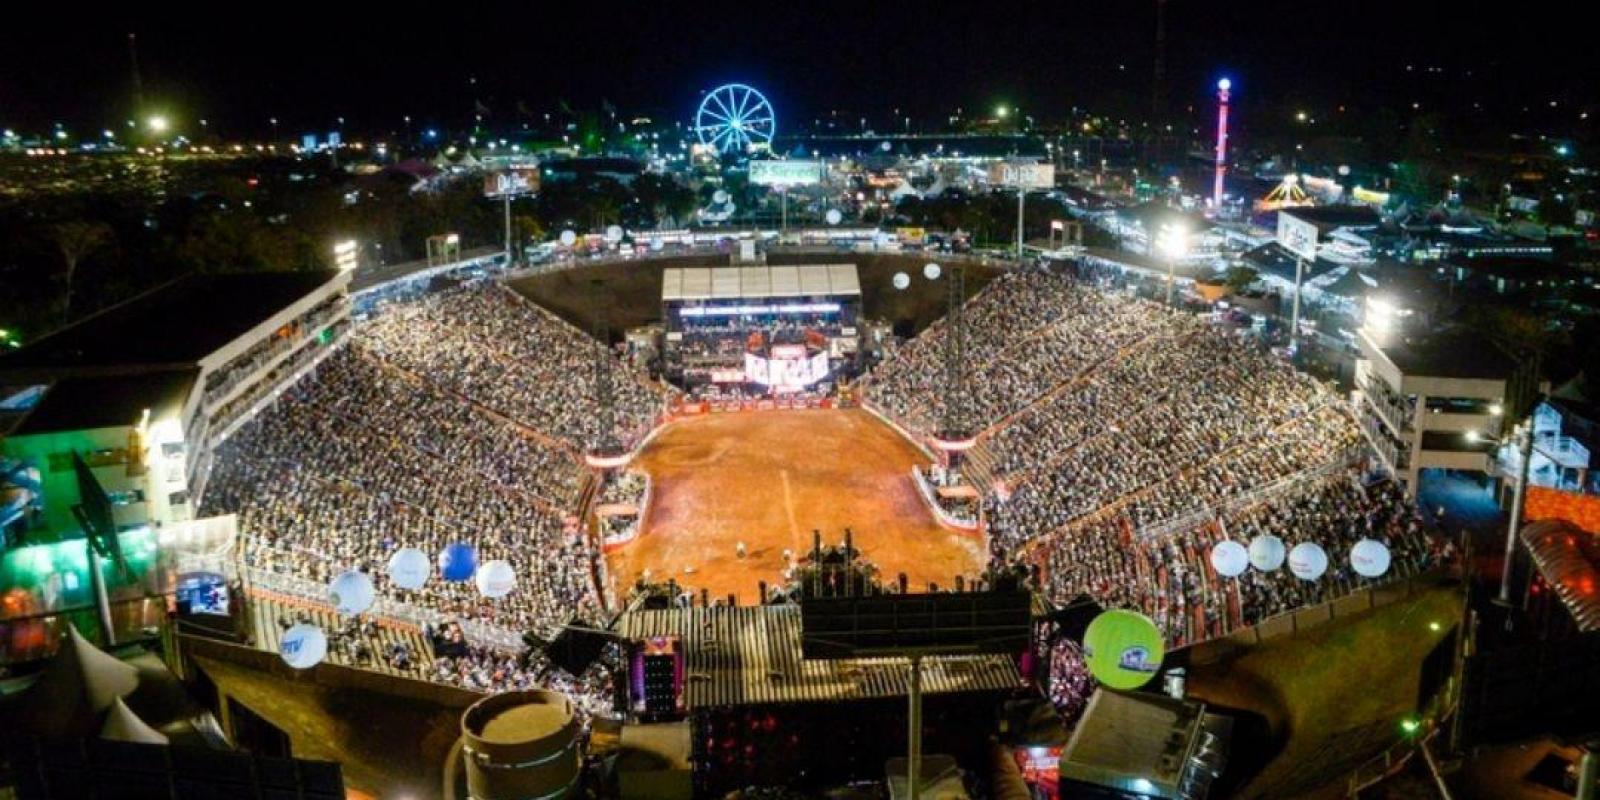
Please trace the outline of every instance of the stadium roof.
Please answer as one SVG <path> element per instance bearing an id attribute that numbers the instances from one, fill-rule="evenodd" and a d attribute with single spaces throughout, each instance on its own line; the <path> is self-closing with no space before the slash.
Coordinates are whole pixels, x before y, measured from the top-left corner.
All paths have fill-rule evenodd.
<path id="1" fill-rule="evenodd" d="M 62 372 L 114 368 L 131 370 L 153 366 L 192 366 L 341 274 L 335 271 L 299 272 L 190 275 L 150 291 L 40 338 L 21 350 L 0 356 L 0 373 L 28 371 Z"/>
<path id="2" fill-rule="evenodd" d="M 198 367 L 134 374 L 76 376 L 63 378 L 52 383 L 35 406 L 8 435 L 17 436 L 132 425 L 139 423 L 145 409 L 149 409 L 153 419 L 176 418 L 180 413 L 198 375 Z"/>
<path id="3" fill-rule="evenodd" d="M 694 608 L 635 611 L 622 617 L 617 631 L 625 637 L 638 639 L 660 636 L 678 636 L 685 652 L 687 680 L 685 702 L 689 710 L 725 706 L 802 702 L 820 702 L 902 696 L 909 693 L 909 660 L 902 658 L 847 660 L 805 660 L 801 654 L 801 614 L 798 605 Z M 1008 691 L 1022 684 L 1015 664 L 1007 656 L 925 658 L 922 686 L 927 694 L 969 691 Z"/>
<path id="4" fill-rule="evenodd" d="M 778 297 L 860 296 L 861 289 L 855 264 L 815 264 L 809 265 L 668 268 L 663 271 L 662 301 L 690 301 L 728 299 L 754 299 Z"/>

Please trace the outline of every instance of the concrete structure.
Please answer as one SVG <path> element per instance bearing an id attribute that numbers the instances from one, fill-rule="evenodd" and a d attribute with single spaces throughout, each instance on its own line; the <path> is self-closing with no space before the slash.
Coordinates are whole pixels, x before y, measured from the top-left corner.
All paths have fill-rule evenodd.
<path id="1" fill-rule="evenodd" d="M 70 462 L 74 453 L 84 458 L 111 499 L 118 529 L 190 520 L 203 490 L 212 447 L 250 416 L 276 390 L 340 344 L 349 328 L 348 272 L 193 275 L 165 285 L 43 337 L 26 348 L 0 357 L 0 385 L 7 394 L 29 397 L 3 440 L 5 457 L 39 470 L 35 512 L 23 521 L 21 534 L 42 533 L 47 540 L 82 535 L 71 508 L 81 502 Z"/>
<path id="2" fill-rule="evenodd" d="M 1354 397 L 1362 427 L 1385 466 L 1401 481 L 1409 495 L 1415 495 L 1421 470 L 1436 468 L 1489 473 L 1491 438 L 1501 436 L 1503 406 L 1515 364 L 1484 338 L 1467 331 L 1453 331 L 1427 336 L 1408 337 L 1388 329 L 1394 322 L 1376 318 L 1389 313 L 1368 310 L 1368 324 L 1358 331 L 1356 338 L 1360 353 L 1356 363 Z M 1477 431 L 1484 439 L 1469 441 L 1468 431 Z"/>

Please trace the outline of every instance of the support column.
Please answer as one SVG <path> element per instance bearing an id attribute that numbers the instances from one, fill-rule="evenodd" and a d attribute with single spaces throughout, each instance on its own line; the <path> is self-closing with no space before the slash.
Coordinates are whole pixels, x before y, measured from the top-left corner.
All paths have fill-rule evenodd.
<path id="1" fill-rule="evenodd" d="M 1519 444 L 1521 459 L 1508 522 L 1500 591 L 1497 602 L 1504 606 L 1510 606 L 1510 588 L 1516 551 L 1516 541 L 1520 527 L 1526 488 L 1528 483 L 1533 441 L 1532 430 L 1532 418 L 1526 421 L 1526 430 L 1522 431 L 1522 440 Z M 1511 617 L 1507 616 L 1508 624 Z"/>
<path id="2" fill-rule="evenodd" d="M 920 794 L 922 705 L 922 659 L 920 655 L 913 655 L 910 659 L 910 684 L 908 718 L 907 800 L 917 800 Z"/>

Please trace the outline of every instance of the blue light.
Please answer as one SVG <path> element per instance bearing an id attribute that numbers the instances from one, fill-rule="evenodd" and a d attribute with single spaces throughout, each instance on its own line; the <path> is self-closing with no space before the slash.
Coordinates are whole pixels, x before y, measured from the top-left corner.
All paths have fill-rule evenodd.
<path id="1" fill-rule="evenodd" d="M 438 139 L 438 134 L 437 130 L 429 128 L 426 132 L 427 138 L 434 139 Z"/>
<path id="2" fill-rule="evenodd" d="M 1224 77 L 1217 82 L 1218 89 L 1222 91 L 1230 91 L 1232 84 L 1231 79 Z"/>
<path id="3" fill-rule="evenodd" d="M 760 92 L 745 84 L 734 83 L 721 86 L 708 92 L 696 112 L 695 121 L 696 136 L 701 144 L 709 145 L 723 153 L 743 151 L 756 144 L 769 144 L 775 134 L 775 116 L 771 105 Z"/>

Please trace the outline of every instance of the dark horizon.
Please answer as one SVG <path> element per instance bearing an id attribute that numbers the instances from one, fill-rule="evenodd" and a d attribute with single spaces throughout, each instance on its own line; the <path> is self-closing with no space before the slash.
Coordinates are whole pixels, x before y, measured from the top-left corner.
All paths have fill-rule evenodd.
<path id="1" fill-rule="evenodd" d="M 130 116 L 133 93 L 126 34 L 137 32 L 146 108 L 168 114 L 189 134 L 203 117 L 218 136 L 253 136 L 270 132 L 269 117 L 279 118 L 279 136 L 343 126 L 354 133 L 399 130 L 408 114 L 416 127 L 461 125 L 481 101 L 493 126 L 518 116 L 518 103 L 538 116 L 561 107 L 598 111 L 606 102 L 621 112 L 687 120 L 704 88 L 735 80 L 758 85 L 773 101 L 785 130 L 801 129 L 831 112 L 885 130 L 896 108 L 918 128 L 934 126 L 959 106 L 970 115 L 1006 103 L 1043 122 L 1063 118 L 1074 107 L 1140 119 L 1148 113 L 1153 81 L 1156 1 L 1087 6 L 992 2 L 956 13 L 914 3 L 813 3 L 771 8 L 706 2 L 680 13 L 639 5 L 612 14 L 521 8 L 472 18 L 444 11 L 422 16 L 381 12 L 171 25 L 158 18 L 120 26 L 97 21 L 69 30 L 41 22 L 0 50 L 0 125 L 37 133 L 60 121 L 78 133 L 116 125 Z M 1370 1 L 1286 7 L 1256 0 L 1223 4 L 1169 0 L 1166 15 L 1165 93 L 1170 120 L 1182 119 L 1186 106 L 1207 106 L 1217 77 L 1232 78 L 1238 117 L 1278 119 L 1288 107 L 1406 110 L 1413 101 L 1446 114 L 1481 112 L 1490 123 L 1522 130 L 1581 136 L 1589 131 L 1579 114 L 1594 104 L 1588 59 L 1576 25 L 1563 25 L 1557 8 L 1510 17 L 1461 4 L 1414 3 L 1400 9 Z"/>

